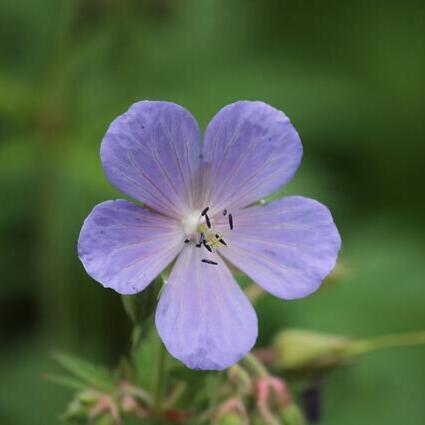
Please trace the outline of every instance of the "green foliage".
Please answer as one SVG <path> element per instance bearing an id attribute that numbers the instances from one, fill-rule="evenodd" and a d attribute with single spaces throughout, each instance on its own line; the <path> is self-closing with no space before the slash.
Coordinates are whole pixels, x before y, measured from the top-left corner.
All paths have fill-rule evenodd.
<path id="1" fill-rule="evenodd" d="M 139 344 L 136 350 L 132 354 L 132 364 L 134 365 L 135 375 L 135 381 L 143 387 L 146 388 L 152 388 L 155 374 L 155 369 L 152 367 L 153 359 L 157 358 L 158 350 L 158 345 L 159 339 L 154 328 L 150 328 L 146 336 Z"/>
<path id="2" fill-rule="evenodd" d="M 48 374 L 44 376 L 46 377 L 45 378 L 53 383 L 57 384 L 64 387 L 74 390 L 82 390 L 86 388 L 88 383 L 68 376 L 53 374 Z"/>
<path id="3" fill-rule="evenodd" d="M 110 373 L 105 368 L 98 366 L 78 357 L 63 353 L 56 352 L 53 356 L 56 361 L 66 370 L 73 375 L 81 380 L 85 384 L 101 391 L 110 391 L 115 390 L 114 381 Z"/>

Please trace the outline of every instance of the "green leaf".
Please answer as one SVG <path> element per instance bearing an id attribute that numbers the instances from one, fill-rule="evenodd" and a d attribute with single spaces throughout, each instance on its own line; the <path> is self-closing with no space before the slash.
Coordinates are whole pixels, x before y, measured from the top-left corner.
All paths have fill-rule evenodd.
<path id="1" fill-rule="evenodd" d="M 57 352 L 53 354 L 54 359 L 65 369 L 72 374 L 81 379 L 81 380 L 97 389 L 104 391 L 113 391 L 115 387 L 113 379 L 109 372 L 104 368 L 93 364 L 83 359 L 64 353 Z"/>
<path id="2" fill-rule="evenodd" d="M 151 329 L 149 333 L 144 337 L 132 355 L 132 361 L 135 368 L 138 384 L 145 388 L 150 388 L 154 379 L 155 374 L 155 370 L 152 366 L 152 361 L 156 358 L 157 352 L 157 344 L 158 338 L 155 329 Z"/>
<path id="3" fill-rule="evenodd" d="M 75 390 L 82 390 L 87 389 L 87 385 L 83 382 L 77 379 L 70 377 L 62 375 L 50 374 L 44 376 L 45 379 L 56 384 Z"/>

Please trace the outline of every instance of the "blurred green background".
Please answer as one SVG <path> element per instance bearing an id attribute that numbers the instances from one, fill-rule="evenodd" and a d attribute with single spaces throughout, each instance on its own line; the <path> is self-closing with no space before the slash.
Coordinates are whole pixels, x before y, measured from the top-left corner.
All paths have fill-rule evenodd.
<path id="1" fill-rule="evenodd" d="M 289 302 L 267 297 L 260 301 L 260 345 L 267 344 L 275 331 L 285 327 L 299 327 L 363 337 L 385 333 L 425 329 L 424 195 L 425 4 L 421 1 L 390 2 L 386 0 L 367 1 L 205 0 L 3 0 L 0 4 L 0 235 L 1 292 L 0 298 L 0 425 L 56 424 L 71 394 L 42 379 L 52 367 L 50 352 L 54 349 L 68 350 L 112 366 L 129 346 L 130 326 L 117 295 L 100 287 L 86 275 L 76 255 L 76 243 L 82 221 L 96 203 L 121 196 L 103 176 L 98 154 L 100 141 L 109 123 L 136 100 L 153 99 L 176 101 L 191 110 L 203 127 L 220 107 L 239 99 L 259 99 L 287 112 L 301 136 L 305 151 L 303 165 L 286 191 L 316 198 L 330 206 L 343 238 L 342 278 L 307 299 Z M 391 424 L 425 424 L 425 348 L 405 348 L 376 352 L 356 367 L 339 370 L 326 381 L 324 412 L 326 425 Z"/>

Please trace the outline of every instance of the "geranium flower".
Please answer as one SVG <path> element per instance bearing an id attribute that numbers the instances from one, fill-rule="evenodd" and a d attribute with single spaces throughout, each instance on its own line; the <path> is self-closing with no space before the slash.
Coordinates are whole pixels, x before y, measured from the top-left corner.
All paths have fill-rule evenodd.
<path id="1" fill-rule="evenodd" d="M 273 193 L 293 177 L 301 161 L 302 147 L 299 136 L 285 114 L 262 102 L 242 101 L 231 104 L 220 110 L 207 127 L 202 144 L 198 124 L 190 113 L 179 105 L 167 102 L 144 101 L 133 104 L 129 110 L 112 122 L 101 144 L 101 159 L 105 173 L 113 185 L 143 205 L 138 205 L 125 200 L 106 201 L 96 206 L 84 222 L 78 245 L 79 256 L 88 274 L 104 286 L 122 294 L 135 294 L 143 290 L 176 258 L 168 281 L 160 298 L 156 313 L 157 330 L 169 352 L 188 366 L 195 369 L 223 369 L 236 362 L 249 352 L 256 340 L 258 331 L 256 315 L 248 299 L 231 274 L 227 262 L 233 265 L 275 296 L 286 299 L 305 297 L 316 290 L 335 264 L 341 241 L 329 210 L 317 201 L 294 195 L 260 206 L 259 201 Z"/>

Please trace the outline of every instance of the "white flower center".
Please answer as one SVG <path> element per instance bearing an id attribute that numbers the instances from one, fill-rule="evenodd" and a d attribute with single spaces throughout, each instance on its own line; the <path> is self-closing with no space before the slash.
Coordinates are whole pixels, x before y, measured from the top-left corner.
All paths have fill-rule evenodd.
<path id="1" fill-rule="evenodd" d="M 183 230 L 186 236 L 190 238 L 191 237 L 195 236 L 197 233 L 198 225 L 200 224 L 201 220 L 201 211 L 199 210 L 194 210 L 196 211 L 192 211 L 182 220 Z"/>
<path id="2" fill-rule="evenodd" d="M 187 244 L 193 244 L 197 248 L 204 249 L 210 253 L 215 254 L 219 248 L 227 247 L 227 244 L 223 238 L 223 235 L 215 229 L 215 219 L 208 216 L 209 207 L 207 207 L 202 210 L 195 210 L 186 215 L 182 220 L 183 231 L 186 237 L 184 242 Z M 233 230 L 233 219 L 232 214 L 228 214 L 226 209 L 222 213 L 224 217 L 228 218 L 230 230 Z M 211 264 L 219 264 L 209 259 L 202 259 L 201 261 Z"/>

